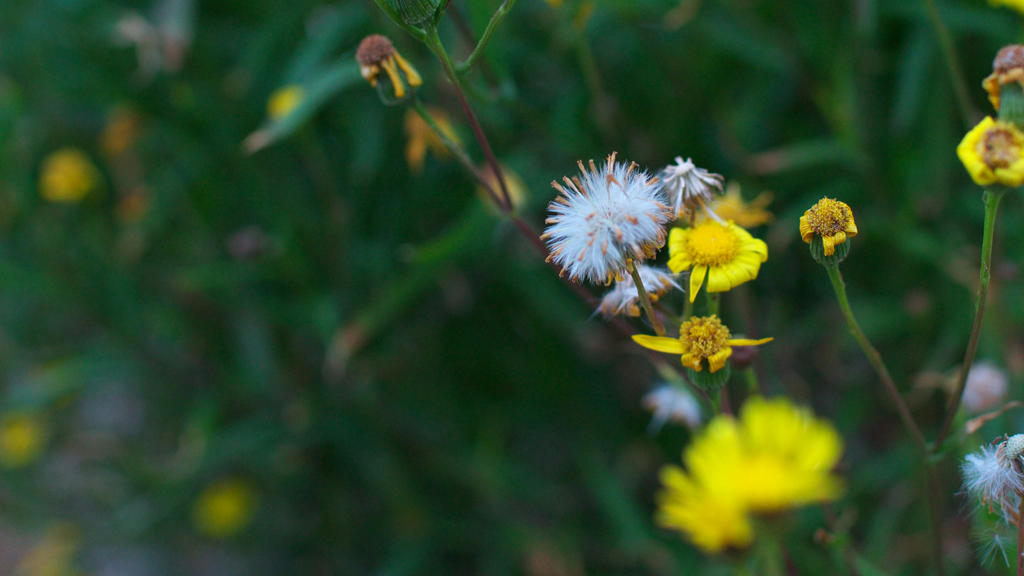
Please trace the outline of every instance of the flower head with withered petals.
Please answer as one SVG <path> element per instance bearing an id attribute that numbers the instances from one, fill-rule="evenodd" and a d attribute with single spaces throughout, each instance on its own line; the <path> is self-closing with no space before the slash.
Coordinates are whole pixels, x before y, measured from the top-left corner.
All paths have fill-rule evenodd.
<path id="1" fill-rule="evenodd" d="M 835 246 L 842 244 L 850 237 L 855 236 L 858 232 L 850 207 L 846 204 L 837 200 L 823 198 L 804 214 L 800 219 L 800 233 L 804 243 L 810 243 L 816 234 L 821 237 L 825 256 L 832 256 L 835 252 Z"/>
<path id="2" fill-rule="evenodd" d="M 796 407 L 786 398 L 768 400 L 754 396 L 744 405 L 739 420 L 727 415 L 716 416 L 683 453 L 684 470 L 674 466 L 666 466 L 660 475 L 665 488 L 658 496 L 659 508 L 656 519 L 663 526 L 680 530 L 688 535 L 695 545 L 709 552 L 717 552 L 727 547 L 746 547 L 753 539 L 750 513 L 771 514 L 812 503 L 835 500 L 842 492 L 841 480 L 831 473 L 842 453 L 842 443 L 838 434 L 828 422 L 815 418 L 809 410 Z"/>
<path id="3" fill-rule="evenodd" d="M 665 167 L 662 172 L 662 186 L 677 218 L 682 216 L 686 212 L 692 212 L 700 207 L 706 207 L 714 200 L 716 192 L 720 194 L 722 190 L 723 177 L 696 166 L 689 157 L 684 163 L 682 157 L 675 157 L 676 164 Z"/>
<path id="4" fill-rule="evenodd" d="M 634 335 L 633 340 L 648 349 L 671 354 L 681 354 L 681 364 L 699 373 L 703 368 L 705 361 L 712 373 L 722 369 L 733 351 L 731 346 L 746 346 L 761 345 L 774 339 L 768 338 L 758 340 L 742 339 L 732 339 L 729 329 L 723 325 L 717 316 L 712 315 L 708 317 L 692 317 L 681 325 L 679 338 L 660 337 L 644 335 Z"/>
<path id="5" fill-rule="evenodd" d="M 665 226 L 671 213 L 664 202 L 656 179 L 652 179 L 634 164 L 617 163 L 613 152 L 600 168 L 590 161 L 589 170 L 579 161 L 581 176 L 563 179 L 565 187 L 555 181 L 551 185 L 561 193 L 548 207 L 552 214 L 545 222 L 549 225 L 541 239 L 546 240 L 551 251 L 548 260 L 556 262 L 573 281 L 586 280 L 607 285 L 613 280 L 622 278 L 629 259 L 640 262 L 653 257 L 664 244 L 666 235 Z"/>
<path id="6" fill-rule="evenodd" d="M 361 74 L 375 88 L 381 71 L 385 72 L 392 85 L 395 98 L 402 99 L 406 94 L 406 84 L 411 87 L 416 87 L 422 85 L 422 79 L 416 70 L 398 52 L 390 40 L 382 35 L 375 34 L 366 37 L 360 44 L 357 50 L 356 59 L 360 66 Z"/>
<path id="7" fill-rule="evenodd" d="M 990 117 L 986 117 L 965 136 L 957 148 L 957 154 L 975 183 L 984 186 L 998 183 L 1007 186 L 1015 187 L 1024 184 L 1024 133 L 1012 123 L 994 120 Z"/>
<path id="8" fill-rule="evenodd" d="M 693 302 L 706 277 L 708 293 L 725 291 L 750 280 L 756 279 L 761 263 L 767 260 L 768 249 L 764 241 L 752 237 L 750 233 L 731 222 L 706 221 L 691 228 L 672 228 L 669 237 L 670 258 L 667 266 L 676 273 L 692 268 L 690 279 L 690 301 Z"/>

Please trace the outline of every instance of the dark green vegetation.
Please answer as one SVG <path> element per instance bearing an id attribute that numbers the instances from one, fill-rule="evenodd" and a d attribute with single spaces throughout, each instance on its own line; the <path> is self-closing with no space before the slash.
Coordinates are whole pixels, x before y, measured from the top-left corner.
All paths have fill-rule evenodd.
<path id="1" fill-rule="evenodd" d="M 202 0 L 193 15 L 153 16 L 180 1 L 2 0 L 0 15 L 0 412 L 39 414 L 51 431 L 44 451 L 32 464 L 0 473 L 0 510 L 14 534 L 41 535 L 58 521 L 79 529 L 73 563 L 84 574 L 193 574 L 528 574 L 532 576 L 729 573 L 729 562 L 709 560 L 650 521 L 660 465 L 677 461 L 689 435 L 675 426 L 651 438 L 638 398 L 660 379 L 646 357 L 558 280 L 511 224 L 486 209 L 459 163 L 432 155 L 419 175 L 405 163 L 404 106 L 386 107 L 353 69 L 354 48 L 367 33 L 385 33 L 423 76 L 422 100 L 445 110 L 477 163 L 484 161 L 436 60 L 368 0 L 326 4 L 311 0 Z M 850 204 L 860 229 L 843 269 L 852 304 L 930 439 L 940 426 L 945 395 L 920 374 L 952 372 L 961 359 L 971 325 L 984 204 L 955 155 L 956 144 L 978 117 L 965 118 L 923 0 L 613 0 L 552 6 L 540 0 L 518 0 L 472 77 L 472 102 L 500 160 L 521 175 L 530 192 L 522 217 L 539 231 L 554 180 L 576 172 L 575 162 L 614 152 L 653 171 L 680 155 L 742 184 L 747 198 L 772 189 L 776 221 L 753 232 L 770 245 L 759 279 L 723 297 L 723 316 L 738 331 L 776 339 L 761 349 L 757 369 L 768 393 L 790 395 L 834 422 L 845 437 L 848 496 L 832 507 L 805 509 L 791 518 L 789 553 L 796 574 L 922 574 L 931 569 L 930 521 L 916 449 L 842 321 L 825 272 L 812 261 L 796 227 L 800 214 L 825 195 Z M 1013 399 L 1019 399 L 1024 363 L 1024 200 L 1010 192 L 997 222 L 992 292 L 979 355 L 1007 368 Z M 998 48 L 1020 38 L 1021 16 L 974 0 L 944 0 L 938 6 L 956 41 L 975 113 L 992 113 L 980 85 Z M 260 497 L 253 523 L 235 537 L 215 542 L 196 534 L 189 515 L 202 487 L 225 477 L 249 479 Z M 83 148 L 102 171 L 102 187 L 77 204 L 47 204 L 36 189 L 40 164 L 48 153 L 68 145 Z M 981 573 L 957 471 L 958 453 L 940 463 L 942 536 L 950 574 Z M 130 9 L 195 34 L 179 68 L 166 59 L 141 72 L 136 49 L 115 41 L 115 27 Z M 264 123 L 266 100 L 277 87 L 297 82 L 318 86 L 320 96 L 280 141 L 249 155 L 241 142 Z M 114 109 L 135 111 L 139 131 L 126 153 L 104 152 L 99 139 Z M 1024 428 L 1024 412 L 1010 412 L 965 441 L 963 451 Z M 470 29 L 480 34 L 498 3 L 490 0 L 453 0 Z M 440 30 L 451 54 L 463 59 L 471 49 L 447 16 Z M 818 527 L 835 533 L 830 545 L 814 542 Z M 745 388 L 735 375 L 734 404 Z M 1001 556 L 988 569 L 1005 570 Z"/>

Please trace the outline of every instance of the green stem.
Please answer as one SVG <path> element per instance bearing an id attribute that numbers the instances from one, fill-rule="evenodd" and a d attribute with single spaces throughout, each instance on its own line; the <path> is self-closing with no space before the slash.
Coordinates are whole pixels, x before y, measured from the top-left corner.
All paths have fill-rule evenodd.
<path id="1" fill-rule="evenodd" d="M 763 570 L 764 576 L 785 576 L 786 570 L 783 548 L 778 534 L 770 534 L 764 540 L 761 551 Z"/>
<path id="2" fill-rule="evenodd" d="M 505 0 L 492 16 L 483 34 L 472 52 L 465 61 L 455 66 L 455 70 L 460 76 L 469 72 L 480 57 L 488 45 L 495 31 L 500 23 L 514 5 L 516 0 Z"/>
<path id="3" fill-rule="evenodd" d="M 952 36 L 941 16 L 934 0 L 923 0 L 930 20 L 939 40 L 948 72 L 952 83 L 955 95 L 965 127 L 970 130 L 977 122 L 979 115 L 971 102 L 967 83 L 958 58 Z"/>
<path id="4" fill-rule="evenodd" d="M 661 337 L 665 337 L 665 330 L 655 313 L 649 296 L 643 284 L 638 268 L 635 263 L 631 262 L 627 266 L 637 289 L 640 301 L 657 335 Z"/>
<path id="5" fill-rule="evenodd" d="M 431 26 L 426 29 L 427 38 L 425 42 L 438 58 L 447 77 L 453 86 L 458 100 L 463 111 L 490 167 L 493 172 L 501 190 L 501 201 L 500 205 L 505 212 L 511 212 L 512 207 L 506 181 L 488 140 L 467 100 L 459 77 L 438 35 L 436 27 Z"/>
<path id="6" fill-rule="evenodd" d="M 933 454 L 940 451 L 942 443 L 948 436 L 951 431 L 952 423 L 960 404 L 970 368 L 974 361 L 980 336 L 990 280 L 990 272 L 994 227 L 1000 201 L 1005 191 L 990 189 L 985 192 L 984 197 L 986 212 L 983 235 L 979 286 L 977 295 L 975 316 L 965 356 L 959 372 L 956 386 L 950 399 L 945 418 L 933 446 Z"/>
<path id="7" fill-rule="evenodd" d="M 926 454 L 927 450 L 924 438 L 889 373 L 880 355 L 863 332 L 856 320 L 849 304 L 844 283 L 838 266 L 825 266 L 828 273 L 841 308 L 847 323 L 848 328 L 879 377 L 897 408 L 904 425 L 922 452 Z"/>
<path id="8" fill-rule="evenodd" d="M 719 316 L 720 300 L 720 294 L 717 292 L 713 293 L 706 290 L 707 312 L 708 316 L 714 315 Z"/>
<path id="9" fill-rule="evenodd" d="M 693 302 L 688 298 L 690 297 L 685 297 L 684 300 L 683 310 L 680 318 L 684 321 L 688 320 L 692 316 L 693 308 Z"/>
<path id="10" fill-rule="evenodd" d="M 747 367 L 744 371 L 745 378 L 747 382 L 749 395 L 761 395 L 761 390 L 758 378 L 755 370 L 751 367 Z"/>

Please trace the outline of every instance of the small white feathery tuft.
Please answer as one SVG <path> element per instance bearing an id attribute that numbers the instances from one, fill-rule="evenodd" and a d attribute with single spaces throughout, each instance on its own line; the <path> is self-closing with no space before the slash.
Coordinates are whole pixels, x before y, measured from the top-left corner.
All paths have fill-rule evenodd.
<path id="1" fill-rule="evenodd" d="M 968 413 L 976 414 L 996 409 L 1006 398 L 1008 391 L 1008 378 L 1005 372 L 989 361 L 983 360 L 974 364 L 969 371 L 962 399 L 962 403 Z"/>
<path id="2" fill-rule="evenodd" d="M 970 494 L 980 499 L 983 505 L 992 511 L 994 507 L 998 507 L 1005 520 L 1011 524 L 1015 523 L 1020 496 L 1024 489 L 1024 476 L 1020 458 L 1007 456 L 1007 441 L 1003 440 L 999 445 L 983 447 L 980 453 L 967 455 L 961 469 L 964 480 L 964 488 Z M 1016 444 L 1024 438 L 1015 440 Z"/>
<path id="3" fill-rule="evenodd" d="M 626 275 L 623 279 L 616 282 L 614 287 L 604 295 L 598 309 L 607 319 L 624 313 L 635 317 L 640 315 L 638 290 L 631 275 Z M 682 290 L 675 280 L 676 275 L 669 271 L 645 265 L 637 265 L 637 269 L 646 290 L 652 301 L 656 301 L 662 296 L 673 288 Z"/>
<path id="4" fill-rule="evenodd" d="M 701 405 L 692 394 L 679 386 L 671 384 L 663 384 L 641 397 L 641 406 L 654 413 L 647 430 L 651 435 L 659 432 L 666 422 L 680 423 L 693 430 L 699 427 L 701 423 Z"/>
<path id="5" fill-rule="evenodd" d="M 723 191 L 723 177 L 696 166 L 689 157 L 685 162 L 681 157 L 675 157 L 676 164 L 667 166 L 663 169 L 661 179 L 668 201 L 673 206 L 675 217 L 680 217 L 687 212 L 693 212 L 699 207 L 704 207 L 710 214 L 714 216 L 708 207 L 715 197 L 716 191 L 720 195 Z"/>
<path id="6" fill-rule="evenodd" d="M 554 260 L 573 281 L 585 280 L 606 285 L 624 276 L 628 259 L 640 262 L 653 257 L 664 244 L 667 234 L 665 227 L 671 216 L 656 180 L 633 164 L 617 163 L 613 152 L 601 168 L 589 161 L 589 170 L 579 161 L 581 175 L 563 179 L 565 186 L 552 182 L 553 186 L 561 195 L 548 205 L 552 215 L 545 221 L 549 225 L 540 239 L 547 241 L 551 253 L 547 260 Z"/>

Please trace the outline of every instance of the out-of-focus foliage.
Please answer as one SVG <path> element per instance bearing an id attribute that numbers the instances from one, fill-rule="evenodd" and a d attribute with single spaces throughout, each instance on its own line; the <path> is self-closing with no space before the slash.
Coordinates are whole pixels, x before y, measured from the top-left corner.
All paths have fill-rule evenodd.
<path id="1" fill-rule="evenodd" d="M 364 35 L 385 33 L 425 80 L 418 95 L 445 113 L 461 143 L 473 136 L 437 61 L 368 0 L 6 0 L 0 3 L 0 378 L 0 573 L 147 576 L 165 574 L 525 574 L 532 575 L 728 573 L 728 561 L 711 561 L 651 521 L 658 468 L 678 459 L 690 433 L 674 425 L 651 437 L 639 398 L 660 380 L 648 359 L 564 286 L 507 222 L 481 202 L 474 183 L 450 157 L 432 153 L 408 166 L 405 106 L 386 107 L 360 76 L 353 52 Z M 771 253 L 757 280 L 736 289 L 722 309 L 727 322 L 750 337 L 775 336 L 754 366 L 768 392 L 792 396 L 834 422 L 845 440 L 846 496 L 832 506 L 808 508 L 790 519 L 789 560 L 798 573 L 922 574 L 931 566 L 928 512 L 916 450 L 845 329 L 828 282 L 799 238 L 798 217 L 824 195 L 850 204 L 860 229 L 843 269 L 854 306 L 931 438 L 940 421 L 945 394 L 940 384 L 960 360 L 972 320 L 984 204 L 954 153 L 970 122 L 960 115 L 939 43 L 921 0 L 518 0 L 471 78 L 473 105 L 500 161 L 520 175 L 527 192 L 520 214 L 538 229 L 553 193 L 548 183 L 575 172 L 575 162 L 612 152 L 654 171 L 679 155 L 742 184 L 746 200 L 771 189 L 775 218 L 755 231 Z M 1020 399 L 1024 365 L 1024 201 L 1010 194 L 997 223 L 992 295 L 979 356 L 1009 370 L 1011 399 Z M 998 48 L 1020 37 L 1021 15 L 974 0 L 936 0 L 956 44 L 978 113 L 990 111 L 980 84 Z M 981 570 L 953 456 L 939 466 L 942 494 L 939 521 L 951 574 Z M 47 158 L 74 149 L 96 182 L 69 202 L 48 201 Z M 471 51 L 459 26 L 480 34 L 499 2 L 453 0 L 440 35 L 458 59 Z M 966 440 L 963 450 L 1024 427 L 1024 414 L 1011 410 Z M 282 87 L 299 87 L 284 116 L 267 119 L 268 98 Z"/>

